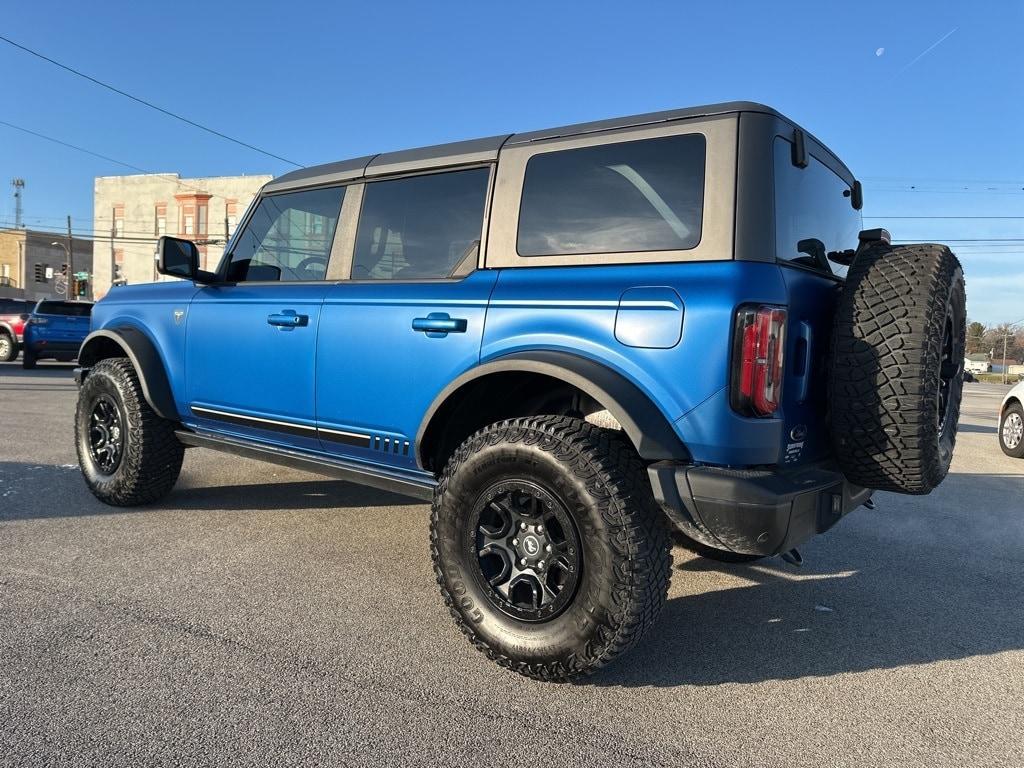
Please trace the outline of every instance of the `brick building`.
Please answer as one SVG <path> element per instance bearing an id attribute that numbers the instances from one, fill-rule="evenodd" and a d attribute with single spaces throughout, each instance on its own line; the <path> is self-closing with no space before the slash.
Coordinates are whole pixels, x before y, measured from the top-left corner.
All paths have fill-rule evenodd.
<path id="1" fill-rule="evenodd" d="M 58 290 L 60 285 L 66 284 L 60 273 L 67 262 L 66 236 L 50 231 L 41 231 L 29 229 L 0 229 L 0 298 L 12 298 L 33 301 L 54 298 L 66 298 L 67 292 Z M 93 272 L 93 244 L 92 240 L 73 237 L 71 243 L 71 272 Z M 86 298 L 91 297 L 91 286 L 87 286 Z"/>
<path id="2" fill-rule="evenodd" d="M 94 229 L 97 235 L 94 274 L 95 297 L 100 298 L 109 290 L 114 272 L 129 284 L 158 280 L 153 255 L 157 238 L 165 234 L 194 240 L 200 248 L 201 268 L 212 268 L 219 260 L 225 244 L 246 209 L 261 187 L 273 177 L 266 175 L 194 178 L 184 179 L 173 173 L 96 177 L 94 188 Z"/>

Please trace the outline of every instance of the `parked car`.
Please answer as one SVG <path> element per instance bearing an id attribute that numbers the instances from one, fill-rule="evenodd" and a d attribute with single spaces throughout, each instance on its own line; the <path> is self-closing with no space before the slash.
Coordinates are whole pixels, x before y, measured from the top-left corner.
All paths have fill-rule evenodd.
<path id="1" fill-rule="evenodd" d="M 76 359 L 82 343 L 90 332 L 90 318 L 93 304 L 89 302 L 81 302 L 50 300 L 43 300 L 36 305 L 27 322 L 24 335 L 24 349 L 22 361 L 23 368 L 34 368 L 39 359 L 54 359 L 62 361 L 70 361 Z"/>
<path id="2" fill-rule="evenodd" d="M 1024 458 L 1024 381 L 1013 386 L 1002 401 L 999 418 L 999 440 L 1001 448 L 1006 455 L 1016 458 Z"/>
<path id="3" fill-rule="evenodd" d="M 861 231 L 861 186 L 835 154 L 793 122 L 762 104 L 735 103 L 645 115 L 360 158 L 288 173 L 264 186 L 213 272 L 200 270 L 196 244 L 164 236 L 157 245 L 158 270 L 183 280 L 115 288 L 97 305 L 80 360 L 75 441 L 84 478 L 98 499 L 116 506 L 150 503 L 173 489 L 186 446 L 198 446 L 305 468 L 432 501 L 430 547 L 442 598 L 471 642 L 498 663 L 535 678 L 561 680 L 592 672 L 633 646 L 653 624 L 666 598 L 671 569 L 670 526 L 709 557 L 749 560 L 788 552 L 870 500 L 873 489 L 928 494 L 947 474 L 959 416 L 965 336 L 965 294 L 961 264 L 943 244 L 893 245 L 885 230 Z"/>
<path id="4" fill-rule="evenodd" d="M 24 328 L 31 309 L 31 303 L 16 299 L 0 299 L 0 362 L 8 362 L 14 360 L 19 353 L 23 340 Z"/>

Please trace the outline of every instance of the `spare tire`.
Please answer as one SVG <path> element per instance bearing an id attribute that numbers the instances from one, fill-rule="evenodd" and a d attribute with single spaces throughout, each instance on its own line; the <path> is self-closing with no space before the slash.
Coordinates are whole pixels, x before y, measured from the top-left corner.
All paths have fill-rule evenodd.
<path id="1" fill-rule="evenodd" d="M 879 242 L 858 252 L 839 300 L 833 332 L 828 386 L 832 442 L 839 466 L 850 481 L 863 487 L 909 494 L 927 494 L 941 482 L 948 472 L 955 443 L 960 406 L 966 326 L 966 303 L 963 270 L 958 260 L 946 246 L 937 244 L 891 245 Z"/>

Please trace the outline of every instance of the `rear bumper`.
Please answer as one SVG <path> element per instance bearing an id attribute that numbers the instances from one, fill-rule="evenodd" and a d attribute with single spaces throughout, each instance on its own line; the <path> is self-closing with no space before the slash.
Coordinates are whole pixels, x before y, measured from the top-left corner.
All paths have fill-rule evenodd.
<path id="1" fill-rule="evenodd" d="M 743 554 L 772 555 L 787 551 L 831 527 L 846 514 L 870 499 L 872 491 L 849 483 L 834 466 L 816 465 L 794 471 L 747 470 L 658 462 L 648 468 L 655 497 L 673 520 L 685 522 L 699 530 L 723 549 Z"/>

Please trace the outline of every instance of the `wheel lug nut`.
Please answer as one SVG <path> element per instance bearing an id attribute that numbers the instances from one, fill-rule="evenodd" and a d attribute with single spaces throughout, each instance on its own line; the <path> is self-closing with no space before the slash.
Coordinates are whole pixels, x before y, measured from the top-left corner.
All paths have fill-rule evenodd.
<path id="1" fill-rule="evenodd" d="M 521 522 L 520 526 L 521 530 L 526 530 L 527 526 L 528 525 L 524 522 Z"/>
<path id="2" fill-rule="evenodd" d="M 512 540 L 512 544 L 515 546 L 517 546 L 519 542 L 517 538 L 515 538 Z"/>
<path id="3" fill-rule="evenodd" d="M 519 563 L 523 566 L 524 566 L 528 563 L 527 562 L 526 558 L 522 558 Z"/>
<path id="4" fill-rule="evenodd" d="M 545 549 L 547 552 L 551 552 L 552 550 L 552 548 L 550 544 L 548 545 L 546 545 Z"/>

